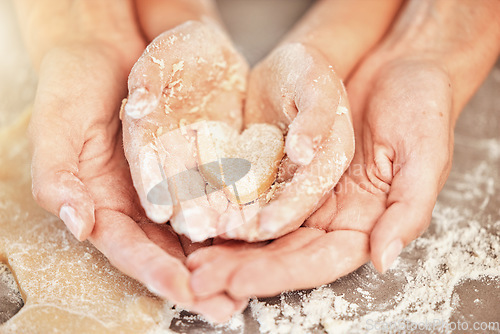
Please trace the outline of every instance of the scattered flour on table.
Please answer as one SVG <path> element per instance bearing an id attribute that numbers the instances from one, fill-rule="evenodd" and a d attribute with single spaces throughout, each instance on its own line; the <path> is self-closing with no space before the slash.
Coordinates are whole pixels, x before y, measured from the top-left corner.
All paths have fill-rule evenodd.
<path id="1" fill-rule="evenodd" d="M 454 289 L 466 280 L 478 280 L 489 278 L 500 287 L 500 221 L 493 219 L 491 215 L 481 215 L 459 205 L 447 206 L 439 201 L 433 212 L 433 222 L 428 232 L 408 246 L 388 274 L 402 281 L 400 289 L 393 289 L 385 287 L 392 303 L 381 305 L 375 281 L 384 280 L 384 276 L 377 274 L 370 264 L 361 269 L 372 274 L 366 275 L 364 287 L 356 287 L 356 273 L 346 277 L 344 281 L 349 280 L 353 291 L 342 290 L 342 294 L 335 291 L 335 283 L 314 289 L 310 292 L 294 292 L 281 295 L 279 303 L 271 304 L 265 301 L 252 300 L 251 305 L 252 316 L 259 322 L 260 331 L 264 333 L 293 333 L 316 332 L 339 333 L 366 332 L 367 324 L 380 323 L 398 323 L 403 319 L 410 324 L 414 323 L 431 322 L 435 319 L 449 321 L 460 302 L 458 295 L 454 294 Z M 494 192 L 495 185 L 482 183 L 491 183 L 484 173 L 484 164 L 480 163 L 473 171 L 465 175 L 471 197 L 490 197 Z M 483 302 L 477 298 L 473 304 L 478 305 Z M 347 295 L 357 294 L 357 299 Z M 441 332 L 451 332 L 445 327 Z M 296 298 L 288 298 L 291 294 Z"/>
<path id="2" fill-rule="evenodd" d="M 265 333 L 299 333 L 314 329 L 321 329 L 329 333 L 339 333 L 349 331 L 362 330 L 369 320 L 383 322 L 398 322 L 402 319 L 415 323 L 437 319 L 450 319 L 455 306 L 452 296 L 455 286 L 466 279 L 479 279 L 484 276 L 499 276 L 500 256 L 500 237 L 489 233 L 476 221 L 472 220 L 466 223 L 464 217 L 456 210 L 437 206 L 434 213 L 434 221 L 436 232 L 432 235 L 425 235 L 411 244 L 391 271 L 402 271 L 406 279 L 406 283 L 399 297 L 401 299 L 393 309 L 378 311 L 370 311 L 362 315 L 357 314 L 362 305 L 350 302 L 341 295 L 336 294 L 328 285 L 315 289 L 309 294 L 301 294 L 298 308 L 296 303 L 288 303 L 282 294 L 280 305 L 269 305 L 265 302 L 256 300 L 251 301 L 252 315 L 260 322 L 260 330 Z M 414 252 L 416 248 L 425 248 L 427 254 L 418 261 L 418 267 L 413 270 L 405 262 L 404 255 Z M 370 300 L 369 292 L 358 288 L 359 292 Z"/>

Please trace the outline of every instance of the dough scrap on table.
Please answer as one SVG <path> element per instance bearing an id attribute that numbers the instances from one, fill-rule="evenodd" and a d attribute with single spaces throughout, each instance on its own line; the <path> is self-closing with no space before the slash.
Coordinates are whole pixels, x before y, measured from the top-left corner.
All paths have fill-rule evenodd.
<path id="1" fill-rule="evenodd" d="M 0 129 L 0 227 L 0 262 L 6 263 L 11 268 L 19 286 L 25 305 L 17 314 L 0 326 L 0 334 L 27 333 L 33 334 L 58 332 L 65 333 L 145 333 L 163 330 L 167 332 L 175 312 L 171 310 L 171 306 L 153 295 L 139 283 L 121 273 L 110 264 L 105 257 L 88 242 L 80 243 L 74 238 L 59 219 L 41 209 L 32 198 L 31 191 L 30 162 L 30 152 L 25 134 L 30 115 L 27 110 L 17 123 L 6 129 Z"/>

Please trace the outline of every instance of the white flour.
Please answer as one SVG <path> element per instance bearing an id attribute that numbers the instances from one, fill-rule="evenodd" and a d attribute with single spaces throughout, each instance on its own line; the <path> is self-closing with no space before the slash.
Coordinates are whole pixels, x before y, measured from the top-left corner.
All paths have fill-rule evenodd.
<path id="1" fill-rule="evenodd" d="M 480 220 L 476 213 L 466 209 L 438 204 L 433 212 L 433 222 L 429 231 L 410 245 L 386 276 L 377 274 L 371 265 L 367 265 L 353 274 L 330 285 L 317 288 L 308 293 L 298 293 L 282 294 L 279 305 L 270 305 L 266 302 L 253 300 L 251 304 L 252 315 L 259 321 L 261 331 L 267 333 L 299 333 L 315 331 L 332 333 L 355 332 L 364 332 L 376 323 L 395 323 L 405 320 L 410 323 L 432 322 L 437 318 L 447 323 L 452 318 L 452 314 L 460 304 L 458 294 L 454 293 L 456 287 L 467 279 L 480 280 L 486 278 L 500 289 L 500 236 L 489 231 L 500 231 L 500 221 L 492 221 L 491 216 L 486 217 L 487 224 L 483 227 L 478 221 L 485 221 L 484 215 Z M 467 200 L 486 198 L 494 194 L 494 180 L 488 177 L 488 171 L 483 163 L 479 163 L 476 169 L 464 176 L 464 183 L 456 191 L 463 191 L 462 186 L 467 185 Z M 382 288 L 387 295 L 387 302 L 381 302 L 379 293 Z M 401 286 L 395 288 L 390 286 L 391 282 L 399 282 Z M 482 304 L 482 299 L 476 299 L 473 304 Z M 445 328 L 440 332 L 452 332 Z M 334 290 L 343 291 L 342 295 Z"/>

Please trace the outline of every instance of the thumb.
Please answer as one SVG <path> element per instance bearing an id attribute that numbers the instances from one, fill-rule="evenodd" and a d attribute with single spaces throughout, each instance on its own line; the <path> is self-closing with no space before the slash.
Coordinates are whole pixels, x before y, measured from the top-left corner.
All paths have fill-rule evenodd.
<path id="1" fill-rule="evenodd" d="M 314 59 L 316 59 L 314 66 L 297 84 L 295 88 L 295 105 L 298 111 L 297 115 L 292 122 L 289 127 L 285 146 L 288 157 L 295 163 L 302 165 L 307 165 L 311 162 L 317 151 L 322 144 L 330 135 L 338 115 L 349 114 L 349 106 L 346 92 L 341 80 L 334 72 L 325 60 L 323 62 L 321 56 L 315 55 Z"/>
<path id="2" fill-rule="evenodd" d="M 82 129 L 88 118 L 88 106 L 81 100 L 86 98 L 87 94 L 81 94 L 81 99 L 74 99 L 73 92 L 79 87 L 69 86 L 78 80 L 71 77 L 67 81 L 62 80 L 68 76 L 65 66 L 61 66 L 61 56 L 53 60 L 49 59 L 42 64 L 37 94 L 29 129 L 33 151 L 31 171 L 32 175 L 32 187 L 33 195 L 38 204 L 50 212 L 60 217 L 78 240 L 82 241 L 86 239 L 92 231 L 94 226 L 94 203 L 88 190 L 78 177 L 79 167 L 79 160 L 85 141 Z"/>
<path id="3" fill-rule="evenodd" d="M 32 168 L 32 187 L 33 195 L 38 204 L 50 212 L 60 217 L 78 240 L 83 241 L 89 236 L 93 229 L 94 223 L 94 203 L 86 187 L 77 176 L 78 170 L 78 155 L 63 133 L 52 133 L 46 136 L 42 131 L 32 130 L 33 153 Z M 32 125 L 32 129 L 38 127 Z"/>
<path id="4" fill-rule="evenodd" d="M 71 135 L 67 129 L 71 129 L 71 123 L 63 127 L 58 126 L 54 130 L 55 122 L 48 123 L 34 115 L 30 125 L 30 132 L 33 148 L 32 171 L 32 187 L 33 195 L 38 204 L 50 212 L 60 217 L 68 228 L 78 240 L 83 241 L 90 235 L 94 226 L 94 203 L 86 187 L 77 176 L 78 172 L 78 162 L 79 150 L 70 139 Z M 33 114 L 41 112 L 40 108 Z"/>

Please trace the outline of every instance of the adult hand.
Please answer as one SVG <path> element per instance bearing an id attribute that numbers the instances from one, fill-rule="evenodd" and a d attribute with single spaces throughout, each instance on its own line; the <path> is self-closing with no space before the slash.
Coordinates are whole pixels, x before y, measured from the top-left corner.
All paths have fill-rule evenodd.
<path id="1" fill-rule="evenodd" d="M 79 240 L 89 239 L 120 270 L 145 284 L 158 295 L 202 313 L 215 320 L 224 320 L 247 302 L 235 302 L 223 294 L 203 299 L 195 299 L 189 287 L 189 273 L 183 263 L 187 253 L 192 250 L 187 242 L 185 248 L 171 228 L 150 223 L 145 216 L 134 189 L 122 146 L 120 122 L 118 116 L 119 102 L 126 93 L 126 79 L 132 65 L 143 50 L 146 42 L 141 36 L 133 11 L 134 6 L 131 1 L 100 2 L 48 1 L 18 1 L 19 11 L 32 19 L 31 26 L 24 27 L 27 40 L 35 65 L 39 67 L 39 84 L 30 129 L 33 147 L 32 175 L 34 197 L 41 206 L 60 217 Z"/>
<path id="2" fill-rule="evenodd" d="M 225 290 L 232 296 L 270 296 L 286 290 L 309 288 L 330 282 L 354 270 L 370 259 L 379 271 L 385 272 L 404 247 L 425 230 L 429 223 L 437 195 L 444 183 L 451 166 L 454 123 L 462 107 L 486 75 L 498 55 L 499 24 L 492 26 L 483 23 L 488 16 L 494 20 L 494 13 L 498 13 L 498 5 L 486 5 L 480 8 L 481 15 L 473 14 L 462 7 L 445 6 L 445 0 L 436 3 L 417 1 L 410 3 L 391 35 L 362 64 L 349 81 L 347 87 L 352 107 L 356 145 L 356 152 L 352 163 L 329 198 L 307 221 L 303 227 L 276 240 L 270 244 L 251 248 L 241 245 L 222 245 L 195 252 L 188 259 L 188 267 L 193 270 L 192 287 L 196 294 L 205 296 Z M 424 16 L 422 39 L 403 34 Z M 474 27 L 475 37 L 470 40 L 456 40 L 457 33 L 463 26 Z M 440 12 L 439 19 L 425 16 L 433 6 Z M 483 56 L 485 61 L 480 68 L 462 64 L 475 64 Z M 476 7 L 474 2 L 461 5 Z"/>

